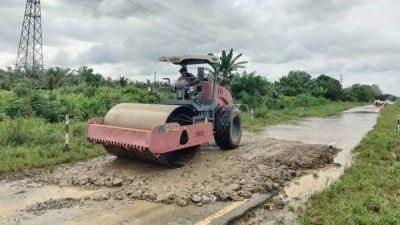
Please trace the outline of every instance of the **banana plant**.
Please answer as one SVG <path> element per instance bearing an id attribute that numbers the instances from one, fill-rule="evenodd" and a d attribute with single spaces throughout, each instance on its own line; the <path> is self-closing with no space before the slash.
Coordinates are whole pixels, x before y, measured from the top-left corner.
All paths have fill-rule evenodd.
<path id="1" fill-rule="evenodd" d="M 238 60 L 242 55 L 242 53 L 239 54 L 235 56 L 233 54 L 233 49 L 229 49 L 231 50 L 227 53 L 224 49 L 222 52 L 222 54 L 220 58 L 220 62 L 216 67 L 217 73 L 219 77 L 220 83 L 222 85 L 229 85 L 233 77 L 233 72 L 240 68 L 245 68 L 244 64 L 246 64 L 249 62 L 245 61 L 238 61 Z"/>

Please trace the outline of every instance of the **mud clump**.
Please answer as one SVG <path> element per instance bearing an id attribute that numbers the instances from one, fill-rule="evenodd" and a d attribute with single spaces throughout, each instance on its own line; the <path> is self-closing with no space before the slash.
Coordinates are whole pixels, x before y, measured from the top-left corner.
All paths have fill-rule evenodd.
<path id="1" fill-rule="evenodd" d="M 191 204 L 199 205 L 210 204 L 220 201 L 242 200 L 250 197 L 256 193 L 269 193 L 281 189 L 293 178 L 300 175 L 302 170 L 322 167 L 333 162 L 333 158 L 339 149 L 323 145 L 311 145 L 298 142 L 291 142 L 261 137 L 253 134 L 244 136 L 240 147 L 230 151 L 220 151 L 214 144 L 203 148 L 197 154 L 192 162 L 181 168 L 173 169 L 166 168 L 158 165 L 106 156 L 100 157 L 83 162 L 61 166 L 50 170 L 34 170 L 34 176 L 24 173 L 24 177 L 29 177 L 36 182 L 64 186 L 76 186 L 89 189 L 107 188 L 112 192 L 118 193 L 118 197 L 113 199 L 126 200 L 144 200 L 184 206 Z"/>
<path id="2" fill-rule="evenodd" d="M 42 202 L 38 202 L 34 204 L 26 209 L 27 212 L 32 212 L 37 215 L 39 215 L 44 214 L 45 210 L 56 209 L 69 208 L 79 204 L 83 205 L 85 200 L 89 200 L 83 198 L 79 199 L 71 198 L 64 198 L 62 199 L 52 199 Z"/>
<path id="3" fill-rule="evenodd" d="M 302 155 L 303 154 L 297 155 L 285 155 L 281 158 L 277 159 L 282 165 L 286 165 L 291 169 L 295 171 L 301 169 L 313 169 L 323 167 L 328 164 L 333 164 L 333 156 L 341 150 L 331 146 L 318 146 L 324 150 L 323 152 L 317 151 L 312 155 L 306 154 Z M 303 152 L 307 152 L 307 146 L 298 146 L 296 151 Z M 293 159 L 294 156 L 298 159 Z M 316 147 L 315 145 L 312 147 Z"/>

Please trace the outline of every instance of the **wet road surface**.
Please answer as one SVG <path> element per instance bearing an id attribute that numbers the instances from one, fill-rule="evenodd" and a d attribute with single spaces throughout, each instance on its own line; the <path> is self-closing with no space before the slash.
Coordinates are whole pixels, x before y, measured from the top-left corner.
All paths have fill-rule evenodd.
<path id="1" fill-rule="evenodd" d="M 304 175 L 291 181 L 279 194 L 279 198 L 285 202 L 285 206 L 282 210 L 274 208 L 274 204 L 267 203 L 256 208 L 248 212 L 247 214 L 232 224 L 261 224 L 265 225 L 280 224 L 297 224 L 297 216 L 296 209 L 301 208 L 310 196 L 314 193 L 322 190 L 342 175 L 345 169 L 351 165 L 352 159 L 352 150 L 359 144 L 362 139 L 373 127 L 376 123 L 378 115 L 380 109 L 371 105 L 351 109 L 333 116 L 319 117 L 309 118 L 293 121 L 289 123 L 268 127 L 262 131 L 263 135 L 273 138 L 284 140 L 295 141 L 312 144 L 322 144 L 331 145 L 342 149 L 334 159 L 335 164 L 316 170 L 306 170 Z"/>
<path id="2" fill-rule="evenodd" d="M 263 132 L 266 136 L 279 139 L 293 141 L 298 141 L 311 144 L 322 144 L 331 145 L 342 149 L 334 159 L 336 166 L 329 166 L 318 171 L 309 171 L 309 175 L 303 176 L 299 179 L 295 180 L 292 184 L 285 188 L 286 198 L 295 198 L 307 196 L 314 192 L 319 191 L 338 178 L 343 172 L 345 168 L 351 164 L 352 156 L 352 149 L 356 147 L 366 133 L 372 129 L 376 122 L 378 114 L 376 106 L 369 106 L 358 107 L 333 116 L 309 118 L 282 125 L 273 126 L 266 128 Z"/>

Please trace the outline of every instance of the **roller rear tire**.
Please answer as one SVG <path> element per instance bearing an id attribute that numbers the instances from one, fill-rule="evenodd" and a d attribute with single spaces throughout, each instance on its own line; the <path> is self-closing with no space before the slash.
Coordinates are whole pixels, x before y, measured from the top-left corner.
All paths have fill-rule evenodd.
<path id="1" fill-rule="evenodd" d="M 233 106 L 225 106 L 215 111 L 215 127 L 214 138 L 216 143 L 220 148 L 224 150 L 228 150 L 233 149 L 239 146 L 241 140 L 242 132 L 242 128 L 241 115 L 240 111 L 237 107 Z"/>

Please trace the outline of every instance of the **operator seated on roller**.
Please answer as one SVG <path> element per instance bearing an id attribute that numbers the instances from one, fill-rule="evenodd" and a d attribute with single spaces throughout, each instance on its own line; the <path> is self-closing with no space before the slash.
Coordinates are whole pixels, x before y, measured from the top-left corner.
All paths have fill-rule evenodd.
<path id="1" fill-rule="evenodd" d="M 181 75 L 178 79 L 175 86 L 178 92 L 178 99 L 183 99 L 181 98 L 188 99 L 189 99 L 189 95 L 188 90 L 189 87 L 195 87 L 195 91 L 198 92 L 202 91 L 201 90 L 201 81 L 198 80 L 196 76 L 190 73 L 188 73 L 186 68 L 182 67 L 179 71 Z"/>

